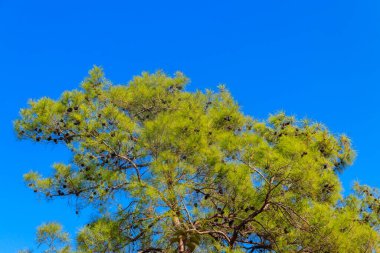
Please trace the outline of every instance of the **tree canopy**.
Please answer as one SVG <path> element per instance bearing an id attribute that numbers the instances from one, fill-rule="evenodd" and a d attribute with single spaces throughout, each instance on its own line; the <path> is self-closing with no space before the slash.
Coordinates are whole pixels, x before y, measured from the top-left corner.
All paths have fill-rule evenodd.
<path id="1" fill-rule="evenodd" d="M 51 176 L 32 171 L 23 176 L 30 188 L 48 199 L 61 198 L 76 198 L 73 213 L 89 206 L 95 215 L 75 236 L 73 244 L 58 223 L 46 223 L 37 230 L 37 242 L 44 245 L 45 252 L 278 252 L 373 252 L 379 250 L 379 217 L 380 209 L 379 194 L 376 189 L 356 184 L 351 194 L 346 197 L 342 196 L 339 176 L 355 157 L 349 138 L 332 134 L 322 124 L 308 120 L 299 120 L 282 112 L 274 114 L 264 121 L 245 115 L 224 86 L 220 86 L 218 91 L 190 92 L 185 89 L 188 80 L 181 72 L 169 77 L 163 71 L 134 77 L 128 85 L 114 85 L 105 78 L 101 68 L 94 67 L 78 90 L 66 91 L 56 100 L 47 97 L 30 101 L 28 107 L 22 110 L 14 125 L 19 138 L 51 145 L 64 145 L 72 152 L 72 160 L 66 164 L 54 163 Z"/>

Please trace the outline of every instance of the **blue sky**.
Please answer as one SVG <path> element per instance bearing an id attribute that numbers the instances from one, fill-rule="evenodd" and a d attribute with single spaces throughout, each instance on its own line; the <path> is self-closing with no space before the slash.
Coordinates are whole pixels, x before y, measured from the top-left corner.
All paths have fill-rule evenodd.
<path id="1" fill-rule="evenodd" d="M 12 129 L 12 121 L 17 118 L 19 109 L 26 106 L 27 99 L 45 96 L 57 98 L 63 90 L 76 88 L 94 64 L 103 66 L 107 76 L 115 83 L 126 83 L 133 76 L 145 70 L 150 71 L 161 69 L 168 73 L 183 71 L 191 80 L 190 89 L 216 88 L 218 84 L 225 83 L 241 106 L 244 112 L 262 120 L 270 113 L 282 110 L 300 117 L 308 117 L 324 123 L 335 133 L 346 133 L 352 138 L 358 157 L 354 165 L 341 176 L 347 193 L 354 180 L 380 188 L 378 161 L 380 154 L 379 142 L 380 106 L 380 3 L 374 0 L 316 1 L 163 1 L 46 1 L 0 0 L 0 112 L 0 150 L 2 159 L 0 179 L 0 252 L 9 253 L 33 244 L 35 228 L 44 221 L 56 220 L 63 223 L 68 231 L 75 232 L 79 226 L 88 220 L 87 211 L 76 217 L 73 207 L 66 201 L 47 202 L 39 198 L 26 188 L 22 180 L 22 174 L 32 169 L 48 173 L 53 162 L 69 160 L 69 156 L 63 148 L 17 141 Z"/>

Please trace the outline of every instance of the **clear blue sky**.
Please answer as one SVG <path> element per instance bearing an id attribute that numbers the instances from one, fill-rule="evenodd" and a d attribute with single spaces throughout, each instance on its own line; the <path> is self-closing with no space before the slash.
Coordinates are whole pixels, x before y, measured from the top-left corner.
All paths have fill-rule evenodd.
<path id="1" fill-rule="evenodd" d="M 17 117 L 19 109 L 25 106 L 28 99 L 46 96 L 57 98 L 62 91 L 76 88 L 93 64 L 102 65 L 108 77 L 115 83 L 127 83 L 132 76 L 145 70 L 152 71 L 162 69 L 168 73 L 180 70 L 192 79 L 190 89 L 214 88 L 221 83 L 226 84 L 245 112 L 259 118 L 264 118 L 270 113 L 282 110 L 300 117 L 308 117 L 324 123 L 335 133 L 346 133 L 351 137 L 358 154 L 357 162 L 341 176 L 347 193 L 354 180 L 380 187 L 379 175 L 380 139 L 379 129 L 380 119 L 380 2 L 375 0 L 343 1 L 320 0 L 316 1 L 145 1 L 46 1 L 0 0 L 0 149 L 2 158 L 0 180 L 0 253 L 9 253 L 33 244 L 35 228 L 44 221 L 56 220 L 63 223 L 66 229 L 73 232 L 88 219 L 86 211 L 78 217 L 68 201 L 54 201 L 49 203 L 36 197 L 22 182 L 22 174 L 32 169 L 48 172 L 53 161 L 66 161 L 70 158 L 62 148 L 17 141 L 12 129 L 12 121 Z"/>

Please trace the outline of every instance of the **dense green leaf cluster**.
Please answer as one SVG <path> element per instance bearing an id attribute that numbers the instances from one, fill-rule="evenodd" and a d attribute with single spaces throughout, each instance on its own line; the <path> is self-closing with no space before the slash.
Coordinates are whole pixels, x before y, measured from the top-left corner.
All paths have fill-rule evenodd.
<path id="1" fill-rule="evenodd" d="M 24 176 L 30 188 L 48 198 L 67 197 L 76 199 L 76 212 L 87 206 L 93 206 L 97 218 L 91 221 L 77 234 L 76 243 L 69 247 L 68 237 L 58 224 L 52 223 L 38 228 L 38 243 L 44 243 L 50 252 L 375 252 L 379 246 L 379 219 L 380 205 L 378 193 L 369 187 L 357 185 L 353 194 L 343 199 L 338 174 L 353 161 L 355 154 L 347 137 L 333 135 L 323 125 L 305 120 L 299 121 L 282 113 L 271 115 L 267 121 L 260 121 L 244 115 L 227 90 L 222 85 L 217 92 L 189 92 L 184 89 L 188 79 L 180 73 L 170 77 L 161 72 L 137 76 L 127 85 L 113 85 L 105 79 L 100 68 L 94 67 L 78 90 L 64 92 L 58 100 L 46 98 L 30 102 L 28 109 L 21 109 L 21 118 L 14 122 L 19 138 L 54 145 L 65 145 L 72 153 L 72 162 L 65 164 L 54 164 L 52 175 L 45 177 L 33 171 Z"/>

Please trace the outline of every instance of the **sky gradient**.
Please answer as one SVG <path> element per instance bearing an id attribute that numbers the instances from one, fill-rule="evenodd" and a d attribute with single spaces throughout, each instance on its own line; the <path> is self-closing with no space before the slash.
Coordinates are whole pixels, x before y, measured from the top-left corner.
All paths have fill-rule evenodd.
<path id="1" fill-rule="evenodd" d="M 323 123 L 334 133 L 345 133 L 351 138 L 358 155 L 356 163 L 341 175 L 346 194 L 355 180 L 380 188 L 378 161 L 380 156 L 380 136 L 378 128 L 380 123 L 380 2 L 372 0 L 352 1 L 271 1 L 72 1 L 41 1 L 0 0 L 0 122 L 0 149 L 2 158 L 0 182 L 0 253 L 10 253 L 34 244 L 35 228 L 45 221 L 58 221 L 64 224 L 65 229 L 73 233 L 89 219 L 87 209 L 77 217 L 74 208 L 66 200 L 47 202 L 28 189 L 22 181 L 22 175 L 31 169 L 49 173 L 52 163 L 69 161 L 70 157 L 63 147 L 37 144 L 26 141 L 17 141 L 11 124 L 18 116 L 19 109 L 26 106 L 28 99 L 46 96 L 56 98 L 65 90 L 77 88 L 91 67 L 95 64 L 103 67 L 108 78 L 115 84 L 125 83 L 143 71 L 155 71 L 161 69 L 170 75 L 179 69 L 191 79 L 189 90 L 210 88 L 215 89 L 220 84 L 226 84 L 244 112 L 262 120 L 272 113 L 283 110 L 300 118 L 307 117 Z"/>

